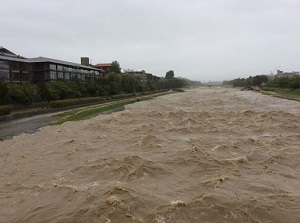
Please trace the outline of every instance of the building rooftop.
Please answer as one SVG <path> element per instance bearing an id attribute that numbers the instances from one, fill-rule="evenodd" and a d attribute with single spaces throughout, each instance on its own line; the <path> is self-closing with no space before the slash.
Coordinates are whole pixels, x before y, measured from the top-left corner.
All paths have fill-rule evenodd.
<path id="1" fill-rule="evenodd" d="M 86 68 L 95 70 L 99 70 L 100 69 L 90 66 L 82 65 L 77 63 L 69 62 L 55 59 L 43 57 L 38 57 L 36 58 L 32 58 L 28 59 L 27 58 L 28 62 L 33 63 L 46 62 L 58 64 L 71 66 L 75 67 Z"/>
<path id="2" fill-rule="evenodd" d="M 50 58 L 43 57 L 31 58 L 14 57 L 3 55 L 0 54 L 0 58 L 1 60 L 14 61 L 28 63 L 39 63 L 46 62 L 51 63 L 64 65 L 81 68 L 84 68 L 92 70 L 99 70 L 99 69 L 94 67 L 88 66 L 83 65 L 71 62 L 64 61 Z"/>
<path id="3" fill-rule="evenodd" d="M 26 58 L 18 57 L 17 56 L 15 57 L 5 55 L 0 53 L 0 59 L 4 60 L 13 61 L 24 62 L 28 62 Z"/>
<path id="4" fill-rule="evenodd" d="M 100 64 L 96 64 L 95 66 L 100 67 L 111 67 L 111 64 L 113 63 L 98 63 Z"/>
<path id="5" fill-rule="evenodd" d="M 21 56 L 17 55 L 14 53 L 8 50 L 2 46 L 0 46 L 0 55 L 8 56 L 13 57 L 19 57 Z"/>

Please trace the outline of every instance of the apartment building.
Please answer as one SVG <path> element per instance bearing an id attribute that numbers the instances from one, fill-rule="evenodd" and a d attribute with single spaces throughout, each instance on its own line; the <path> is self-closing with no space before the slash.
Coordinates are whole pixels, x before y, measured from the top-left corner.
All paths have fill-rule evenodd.
<path id="1" fill-rule="evenodd" d="M 94 81 L 102 76 L 100 69 L 94 66 L 90 66 L 88 63 L 88 58 L 84 57 L 81 61 L 85 64 L 80 64 L 49 58 L 44 57 L 30 58 L 25 58 L 17 55 L 3 47 L 0 47 L 0 80 L 8 81 L 13 82 L 33 82 L 44 81 L 67 80 L 74 80 L 83 82 L 88 81 Z"/>

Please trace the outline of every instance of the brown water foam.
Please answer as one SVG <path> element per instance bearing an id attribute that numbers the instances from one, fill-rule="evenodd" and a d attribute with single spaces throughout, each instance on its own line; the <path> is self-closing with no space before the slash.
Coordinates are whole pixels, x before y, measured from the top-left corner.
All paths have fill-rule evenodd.
<path id="1" fill-rule="evenodd" d="M 201 88 L 190 90 L 184 93 L 169 95 L 152 100 L 129 105 L 124 111 L 108 115 L 100 115 L 92 119 L 78 122 L 71 122 L 58 126 L 44 127 L 40 132 L 18 136 L 0 143 L 0 222 L 155 222 L 159 223 L 176 222 L 299 222 L 300 216 L 300 112 L 300 103 L 270 97 L 251 92 L 243 92 L 231 89 L 217 88 L 207 89 Z"/>

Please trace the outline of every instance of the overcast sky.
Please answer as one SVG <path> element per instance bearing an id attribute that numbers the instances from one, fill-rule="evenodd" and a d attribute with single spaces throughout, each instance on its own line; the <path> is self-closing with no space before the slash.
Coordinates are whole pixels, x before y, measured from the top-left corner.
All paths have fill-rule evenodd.
<path id="1" fill-rule="evenodd" d="M 285 71 L 300 71 L 300 0 L 128 0 L 53 0 L 49 1 L 35 0 L 0 0 L 0 45 L 19 55 L 30 58 L 40 56 L 80 63 L 80 56 L 88 56 L 93 64 L 117 60 L 123 68 L 143 70 L 158 76 L 164 76 L 168 70 L 174 70 L 175 75 L 204 82 L 209 81 L 228 80 L 238 77 L 246 77 L 259 74 L 268 74 L 278 68 Z"/>

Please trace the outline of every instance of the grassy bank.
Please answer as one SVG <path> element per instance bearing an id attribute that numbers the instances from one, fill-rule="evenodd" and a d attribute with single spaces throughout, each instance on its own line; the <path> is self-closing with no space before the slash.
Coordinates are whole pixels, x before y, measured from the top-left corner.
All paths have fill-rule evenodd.
<path id="1" fill-rule="evenodd" d="M 274 88 L 266 87 L 268 88 L 264 88 L 261 92 L 266 95 L 270 95 L 281 98 L 292 100 L 300 101 L 300 89 L 296 89 L 278 88 Z"/>
<path id="2" fill-rule="evenodd" d="M 113 111 L 121 109 L 126 105 L 141 101 L 143 101 L 151 99 L 155 97 L 161 96 L 173 93 L 175 92 L 164 92 L 162 93 L 161 93 L 149 96 L 143 96 L 138 98 L 125 100 L 121 101 L 112 102 L 109 104 L 104 104 L 94 107 L 89 107 L 82 110 L 76 112 L 72 111 L 69 111 L 56 115 L 62 118 L 60 121 L 53 123 L 54 125 L 58 125 L 68 121 L 77 121 L 90 118 L 102 113 L 109 111 Z"/>
<path id="3" fill-rule="evenodd" d="M 99 107 L 95 107 L 86 109 L 85 110 L 73 113 L 74 112 L 66 112 L 59 115 L 57 116 L 64 117 L 63 119 L 53 124 L 58 125 L 68 121 L 77 121 L 85 119 L 90 118 L 99 114 L 107 111 L 111 111 L 119 109 L 124 107 L 125 105 L 134 103 L 140 100 L 136 99 L 132 99 L 134 100 L 130 100 L 112 104 L 107 105 L 103 105 Z"/>

